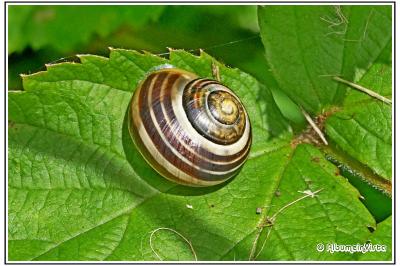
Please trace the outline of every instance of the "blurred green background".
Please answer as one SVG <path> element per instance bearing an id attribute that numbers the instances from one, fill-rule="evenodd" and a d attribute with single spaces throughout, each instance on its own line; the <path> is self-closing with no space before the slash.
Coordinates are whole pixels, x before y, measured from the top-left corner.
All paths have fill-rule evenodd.
<path id="1" fill-rule="evenodd" d="M 8 90 L 18 90 L 22 89 L 20 74 L 28 74 L 45 70 L 45 64 L 66 61 L 73 61 L 78 59 L 73 55 L 87 53 L 108 56 L 108 47 L 142 50 L 168 57 L 168 47 L 188 50 L 195 54 L 202 49 L 220 61 L 229 66 L 238 68 L 251 74 L 270 89 L 283 114 L 292 122 L 295 129 L 304 127 L 304 120 L 298 109 L 284 93 L 280 91 L 272 76 L 264 56 L 264 49 L 260 38 L 257 17 L 257 6 L 187 6 L 160 6 L 150 6 L 126 5 L 112 6 L 108 5 L 98 6 L 62 6 L 33 6 L 16 5 L 8 7 L 8 53 L 9 59 Z"/>

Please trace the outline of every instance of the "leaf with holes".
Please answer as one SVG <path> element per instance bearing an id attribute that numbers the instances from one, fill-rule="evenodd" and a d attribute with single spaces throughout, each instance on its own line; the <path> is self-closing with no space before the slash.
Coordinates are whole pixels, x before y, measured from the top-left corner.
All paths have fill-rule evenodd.
<path id="1" fill-rule="evenodd" d="M 392 119 L 391 114 L 392 110 L 391 105 L 370 97 L 363 93 L 353 89 L 347 96 L 342 110 L 329 117 L 326 123 L 326 131 L 329 137 L 344 151 L 362 163 L 369 166 L 372 170 L 385 179 L 390 181 L 392 177 L 392 158 L 391 154 L 392 146 Z M 391 80 L 392 75 L 391 66 L 383 64 L 374 64 L 358 84 L 371 89 L 377 92 L 381 95 L 391 98 L 391 93 L 392 89 Z"/>
<path id="2" fill-rule="evenodd" d="M 368 244 L 371 244 L 373 249 L 371 250 L 377 250 L 374 252 L 368 252 L 359 255 L 359 260 L 372 261 L 377 261 L 391 260 L 391 248 L 393 240 L 392 239 L 392 218 L 391 216 L 386 219 L 377 225 L 377 229 L 371 236 L 368 240 Z"/>
<path id="3" fill-rule="evenodd" d="M 299 105 L 316 116 L 316 123 L 327 137 L 329 146 L 319 145 L 326 157 L 341 170 L 337 172 L 349 179 L 362 195 L 362 200 L 378 222 L 386 218 L 385 230 L 379 230 L 379 235 L 385 234 L 386 239 L 391 239 L 391 218 L 387 218 L 391 214 L 392 172 L 392 108 L 390 101 L 392 94 L 391 38 L 392 30 L 391 6 L 306 6 L 296 7 L 271 6 L 259 8 L 259 22 L 267 59 L 271 67 L 272 73 L 282 89 Z M 376 260 L 391 260 L 391 247 L 383 254 L 372 253 L 364 257 Z M 361 86 L 368 90 L 377 93 L 379 97 L 375 98 L 355 88 Z M 390 247 L 391 241 L 386 241 L 382 243 Z M 354 259 L 361 259 L 365 256 L 355 256 Z M 384 102 L 378 99 L 384 97 Z M 300 137 L 308 136 L 303 133 Z M 314 138 L 310 139 L 315 143 Z"/>

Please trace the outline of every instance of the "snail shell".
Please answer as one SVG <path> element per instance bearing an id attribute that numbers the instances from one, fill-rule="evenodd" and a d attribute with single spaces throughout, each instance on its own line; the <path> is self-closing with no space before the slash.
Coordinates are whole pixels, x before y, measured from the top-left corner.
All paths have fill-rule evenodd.
<path id="1" fill-rule="evenodd" d="M 134 143 L 147 162 L 160 174 L 171 181 L 190 186 L 211 186 L 221 183 L 237 174 L 248 155 L 251 144 L 251 127 L 247 112 L 237 96 L 228 88 L 214 80 L 198 78 L 195 74 L 174 68 L 153 71 L 138 87 L 131 101 L 129 115 L 129 131 Z"/>

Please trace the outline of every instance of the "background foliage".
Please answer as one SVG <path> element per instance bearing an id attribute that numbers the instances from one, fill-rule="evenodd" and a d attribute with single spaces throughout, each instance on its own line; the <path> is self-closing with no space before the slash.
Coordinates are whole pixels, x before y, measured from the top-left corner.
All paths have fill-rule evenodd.
<path id="1" fill-rule="evenodd" d="M 188 238 L 199 260 L 391 260 L 391 216 L 392 142 L 391 107 L 332 80 L 334 74 L 368 87 L 391 99 L 391 6 L 258 7 L 254 6 L 9 6 L 8 23 L 9 81 L 8 85 L 9 137 L 9 254 L 9 260 L 159 260 L 149 243 L 152 230 L 165 227 L 172 228 Z M 249 159 L 240 174 L 228 183 L 213 188 L 195 189 L 175 185 L 159 177 L 144 161 L 133 147 L 126 128 L 126 109 L 137 83 L 153 68 L 167 63 L 212 78 L 210 64 L 218 61 L 221 72 L 221 79 L 240 96 L 249 112 L 253 127 L 254 141 Z M 154 237 L 154 249 L 163 260 L 193 260 L 193 251 L 177 234 L 163 230 Z M 368 242 L 388 245 L 388 252 L 360 254 L 316 252 L 317 243 L 355 244 Z M 306 125 L 298 105 L 319 119 L 330 144 L 326 146 L 307 143 Z M 310 191 L 322 190 L 317 196 L 304 199 L 277 215 L 273 225 L 266 223 L 279 209 Z M 185 49 L 168 51 L 166 47 Z M 258 207 L 263 210 L 261 214 L 254 212 Z"/>

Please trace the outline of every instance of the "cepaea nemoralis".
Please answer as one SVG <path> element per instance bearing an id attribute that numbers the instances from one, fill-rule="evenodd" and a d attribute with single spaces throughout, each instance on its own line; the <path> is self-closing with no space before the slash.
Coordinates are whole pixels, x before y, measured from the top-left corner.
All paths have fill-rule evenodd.
<path id="1" fill-rule="evenodd" d="M 166 68 L 151 73 L 139 85 L 131 101 L 129 113 L 129 131 L 134 143 L 147 162 L 160 174 L 171 181 L 190 186 L 209 186 L 219 184 L 232 177 L 237 173 L 247 157 L 251 146 L 251 127 L 247 112 L 237 96 L 229 89 L 215 80 L 198 78 L 195 74 L 175 68 Z"/>

